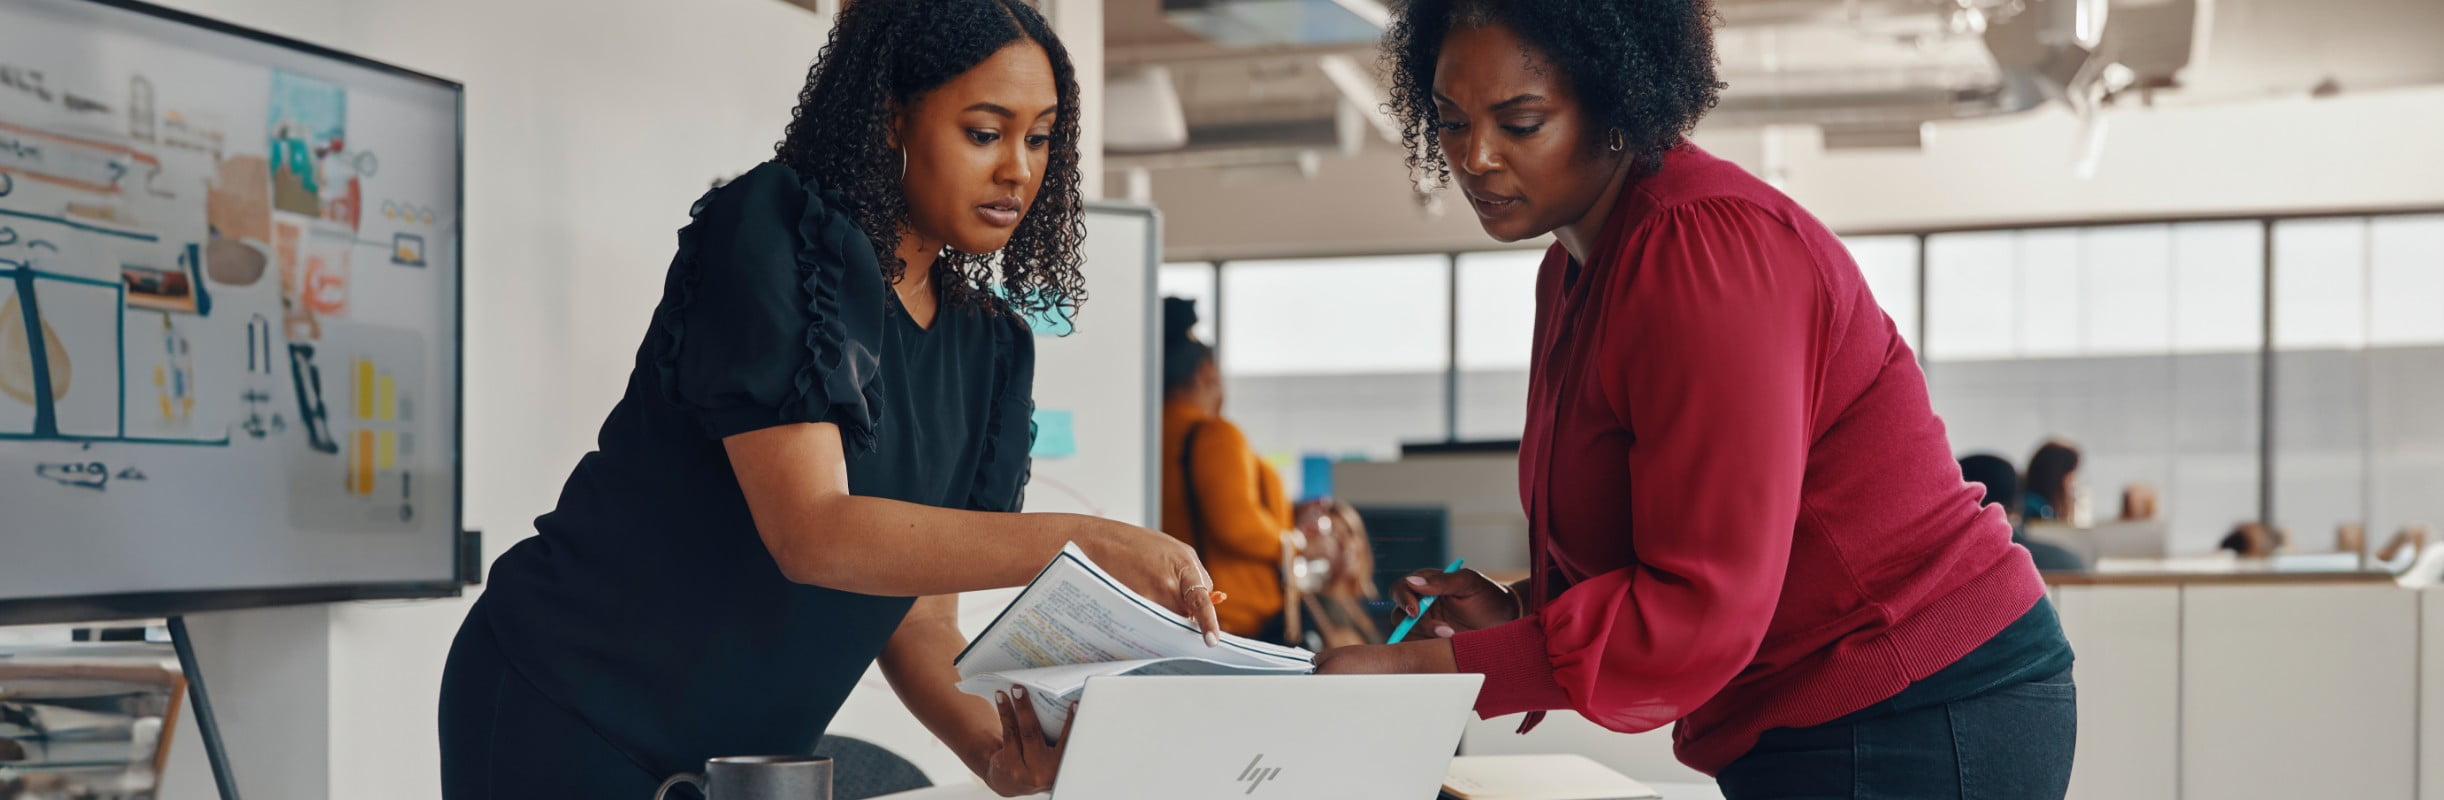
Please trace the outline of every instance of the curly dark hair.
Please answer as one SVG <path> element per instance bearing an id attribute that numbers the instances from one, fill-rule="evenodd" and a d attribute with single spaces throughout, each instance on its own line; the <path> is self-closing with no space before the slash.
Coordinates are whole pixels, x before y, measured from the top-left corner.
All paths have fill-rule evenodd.
<path id="1" fill-rule="evenodd" d="M 1391 78 L 1390 111 L 1399 119 L 1412 177 L 1424 188 L 1447 187 L 1451 171 L 1439 141 L 1439 114 L 1432 94 L 1436 64 L 1447 35 L 1456 27 L 1500 24 L 1561 69 L 1596 125 L 1590 147 L 1605 148 L 1609 130 L 1622 131 L 1624 148 L 1644 171 L 1652 171 L 1715 104 L 1725 85 L 1717 79 L 1713 31 L 1717 18 L 1709 0 L 1412 0 L 1398 14 L 1383 40 L 1382 61 Z"/>
<path id="2" fill-rule="evenodd" d="M 802 90 L 783 139 L 775 146 L 775 160 L 841 193 L 855 221 L 871 240 L 887 280 L 897 282 L 906 267 L 896 253 L 908 207 L 902 184 L 903 158 L 888 142 L 893 115 L 1015 42 L 1031 39 L 1049 55 L 1059 100 L 1042 188 L 1006 246 L 1000 250 L 997 276 L 994 255 L 944 250 L 933 273 L 948 304 L 991 308 L 996 291 L 1015 311 L 1073 317 L 1086 298 L 1078 248 L 1085 232 L 1082 220 L 1079 89 L 1069 55 L 1041 14 L 1021 0 L 861 0 L 844 4 Z"/>

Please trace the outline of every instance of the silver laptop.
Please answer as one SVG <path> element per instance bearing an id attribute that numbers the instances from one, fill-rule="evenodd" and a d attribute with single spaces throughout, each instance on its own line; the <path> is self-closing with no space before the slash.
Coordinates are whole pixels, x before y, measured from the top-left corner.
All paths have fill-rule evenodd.
<path id="1" fill-rule="evenodd" d="M 1481 685 L 1481 674 L 1442 675 L 1096 677 L 1086 683 L 1052 795 L 1053 800 L 1245 800 L 1429 800 L 1437 796 Z"/>

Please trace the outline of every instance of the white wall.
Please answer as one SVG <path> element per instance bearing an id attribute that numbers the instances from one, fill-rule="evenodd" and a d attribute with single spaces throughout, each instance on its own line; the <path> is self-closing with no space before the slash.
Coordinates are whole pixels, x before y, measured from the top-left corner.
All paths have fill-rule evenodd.
<path id="1" fill-rule="evenodd" d="M 532 518 L 549 509 L 567 472 L 591 446 L 594 429 L 619 396 L 686 210 L 714 177 L 733 175 L 768 157 L 827 29 L 812 13 L 772 0 L 604 3 L 575 0 L 434 0 L 417 4 L 360 0 L 170 0 L 168 5 L 461 80 L 467 89 L 466 521 L 486 532 L 487 560 L 530 532 Z M 435 700 L 443 658 L 468 602 L 455 600 L 244 612 L 198 618 L 196 631 L 216 704 L 229 720 L 267 719 L 231 727 L 234 764 L 247 798 L 431 798 L 439 795 Z M 190 739 L 176 753 L 163 796 L 172 800 L 213 796 L 200 751 Z"/>
<path id="2" fill-rule="evenodd" d="M 1812 129 L 1704 131 L 1699 144 L 1762 175 L 1777 175 L 1786 191 L 1839 232 L 2149 216 L 2444 206 L 2444 86 L 2348 95 L 2328 100 L 2286 99 L 2201 107 L 2120 110 L 2112 114 L 2097 176 L 2082 180 L 2071 169 L 2077 123 L 2065 113 L 2049 110 L 1998 120 L 1935 125 L 1923 151 L 1824 152 Z M 1231 182 L 1214 171 L 1176 170 L 1156 174 L 1153 197 L 1168 220 L 1167 260 L 1426 251 L 1501 247 L 1485 237 L 1464 204 L 1447 200 L 1439 218 L 1418 213 L 1397 148 L 1372 141 L 1357 158 L 1327 161 L 1316 178 L 1302 182 Z"/>

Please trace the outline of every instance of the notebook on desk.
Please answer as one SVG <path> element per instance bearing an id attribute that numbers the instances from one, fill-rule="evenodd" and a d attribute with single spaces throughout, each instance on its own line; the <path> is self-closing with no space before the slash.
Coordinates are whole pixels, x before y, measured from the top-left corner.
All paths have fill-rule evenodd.
<path id="1" fill-rule="evenodd" d="M 1455 800 L 1648 800 L 1661 797 L 1660 793 L 1581 754 L 1539 754 L 1535 755 L 1466 756 L 1453 759 L 1443 786 L 1443 797 Z"/>

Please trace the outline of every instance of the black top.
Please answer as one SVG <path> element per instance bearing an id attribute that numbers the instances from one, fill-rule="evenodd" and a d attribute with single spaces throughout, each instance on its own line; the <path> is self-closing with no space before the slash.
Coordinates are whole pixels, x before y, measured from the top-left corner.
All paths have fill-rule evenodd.
<path id="1" fill-rule="evenodd" d="M 2062 630 L 2058 615 L 2048 598 L 2040 597 L 2031 609 L 1958 661 L 1908 686 L 1894 696 L 1830 724 L 1836 724 L 1922 708 L 1975 697 L 2000 688 L 2061 675 L 2072 668 L 2076 657 Z"/>
<path id="2" fill-rule="evenodd" d="M 1024 323 L 1005 309 L 943 306 L 929 330 L 909 318 L 880 274 L 871 243 L 845 214 L 840 197 L 770 162 L 705 195 L 694 207 L 624 395 L 564 487 L 557 509 L 536 520 L 537 533 L 498 558 L 477 608 L 516 671 L 656 775 L 695 769 L 711 756 L 808 753 L 914 601 L 791 583 L 760 541 L 721 438 L 786 423 L 833 422 L 842 429 L 851 492 L 941 507 L 1016 511 L 1028 473 L 1033 343 Z"/>

